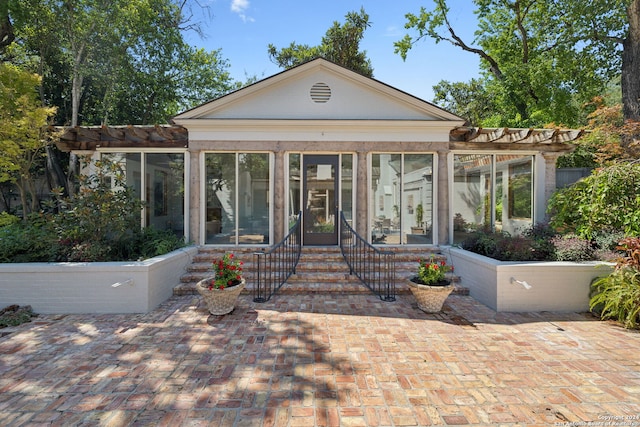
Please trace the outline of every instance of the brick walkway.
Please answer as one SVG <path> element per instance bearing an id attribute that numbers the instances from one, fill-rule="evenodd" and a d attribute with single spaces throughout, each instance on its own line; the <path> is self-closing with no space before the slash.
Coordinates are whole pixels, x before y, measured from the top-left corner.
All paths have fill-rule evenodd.
<path id="1" fill-rule="evenodd" d="M 132 425 L 285 426 L 534 425 L 640 425 L 640 334 L 583 314 L 497 314 L 467 296 L 450 296 L 442 314 L 427 315 L 417 310 L 411 295 L 399 295 L 398 302 L 385 303 L 370 295 L 282 295 L 265 304 L 252 304 L 249 295 L 243 295 L 235 312 L 223 317 L 210 316 L 194 296 L 175 297 L 148 315 L 93 315 L 41 316 L 31 323 L 0 331 L 0 425 L 117 426 Z"/>

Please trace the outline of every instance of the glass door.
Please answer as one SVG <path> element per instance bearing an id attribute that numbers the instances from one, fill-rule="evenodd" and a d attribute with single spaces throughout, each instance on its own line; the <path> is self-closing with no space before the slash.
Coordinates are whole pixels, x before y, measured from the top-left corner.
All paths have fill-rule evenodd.
<path id="1" fill-rule="evenodd" d="M 338 241 L 338 181 L 337 176 L 339 155 L 304 155 L 303 160 L 304 181 L 303 186 L 303 245 L 337 245 Z"/>

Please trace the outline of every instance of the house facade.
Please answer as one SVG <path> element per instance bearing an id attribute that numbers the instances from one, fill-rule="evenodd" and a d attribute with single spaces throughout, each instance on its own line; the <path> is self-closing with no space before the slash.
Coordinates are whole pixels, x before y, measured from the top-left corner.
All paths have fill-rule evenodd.
<path id="1" fill-rule="evenodd" d="M 514 233 L 544 219 L 547 200 L 555 188 L 555 164 L 557 157 L 573 148 L 571 142 L 580 137 L 582 131 L 549 129 L 483 129 L 467 127 L 464 119 L 404 92 L 319 58 L 177 115 L 171 126 L 78 128 L 68 128 L 58 145 L 65 150 L 119 162 L 125 172 L 128 182 L 145 203 L 140 223 L 177 232 L 196 244 L 234 246 L 243 245 L 264 246 L 280 242 L 300 211 L 302 215 L 302 245 L 338 245 L 340 215 L 362 236 L 377 245 L 427 245 L 450 244 L 463 238 L 474 226 L 488 225 Z"/>

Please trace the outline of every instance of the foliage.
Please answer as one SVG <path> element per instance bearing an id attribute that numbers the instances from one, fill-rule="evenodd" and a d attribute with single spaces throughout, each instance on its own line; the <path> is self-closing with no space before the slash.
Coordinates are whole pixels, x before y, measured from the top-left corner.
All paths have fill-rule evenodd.
<path id="1" fill-rule="evenodd" d="M 620 321 L 628 328 L 637 328 L 640 322 L 640 238 L 625 238 L 620 243 L 620 248 L 626 252 L 625 256 L 619 259 L 613 272 L 607 276 L 595 280 L 592 284 L 592 295 L 590 301 L 590 310 L 600 313 L 603 319 L 611 318 Z"/>
<path id="2" fill-rule="evenodd" d="M 116 163 L 101 161 L 94 164 L 97 169 L 95 174 L 81 178 L 82 186 L 79 194 L 71 198 L 61 198 L 49 204 L 49 211 L 31 215 L 26 222 L 10 224 L 0 228 L 0 262 L 42 262 L 63 261 L 84 262 L 134 260 L 156 256 L 184 246 L 184 239 L 175 235 L 170 231 L 159 231 L 152 228 L 140 229 L 140 213 L 142 205 L 130 187 L 126 186 L 124 175 Z"/>
<path id="3" fill-rule="evenodd" d="M 50 262 L 56 260 L 57 246 L 58 240 L 53 230 L 48 224 L 43 215 L 34 214 L 25 222 L 21 222 L 8 225 L 0 228 L 0 263 L 44 262 Z"/>
<path id="4" fill-rule="evenodd" d="M 362 7 L 359 13 L 353 11 L 345 14 L 345 23 L 341 25 L 336 20 L 323 37 L 320 45 L 316 46 L 303 45 L 292 43 L 287 47 L 279 50 L 271 43 L 268 47 L 268 53 L 272 61 L 281 67 L 288 69 L 319 57 L 329 60 L 358 73 L 369 77 L 373 77 L 373 69 L 370 61 L 367 57 L 366 51 L 360 51 L 360 43 L 364 35 L 364 31 L 370 26 L 369 16 Z"/>
<path id="5" fill-rule="evenodd" d="M 215 277 L 210 282 L 208 288 L 209 290 L 216 289 L 222 289 L 240 284 L 242 280 L 242 261 L 235 259 L 233 253 L 227 253 L 220 259 L 213 262 L 213 265 L 215 273 Z"/>
<path id="6" fill-rule="evenodd" d="M 208 52 L 188 45 L 184 40 L 183 31 L 199 31 L 198 26 L 189 22 L 190 12 L 184 8 L 191 2 L 172 0 L 77 0 L 72 2 L 60 0 L 10 0 L 9 12 L 14 22 L 16 42 L 6 57 L 14 62 L 30 66 L 43 75 L 42 101 L 59 106 L 56 122 L 60 124 L 105 124 L 109 122 L 137 124 L 162 123 L 179 111 L 221 95 L 239 86 L 230 79 L 227 61 L 221 58 L 221 50 Z"/>
<path id="7" fill-rule="evenodd" d="M 478 229 L 468 236 L 460 245 L 464 249 L 502 261 L 569 261 L 578 262 L 592 260 L 600 260 L 607 261 L 616 255 L 611 249 L 611 242 L 621 235 L 617 232 L 602 232 L 597 239 L 589 240 L 573 234 L 560 234 L 547 223 L 539 223 L 526 230 L 520 235 L 514 235 L 504 232 L 497 232 L 487 228 Z"/>
<path id="8" fill-rule="evenodd" d="M 24 214 L 38 210 L 38 201 L 34 183 L 38 167 L 42 167 L 46 147 L 49 143 L 44 131 L 45 127 L 50 116 L 54 114 L 55 109 L 43 107 L 38 98 L 37 88 L 40 83 L 40 77 L 7 63 L 0 63 L 0 182 L 8 182 L 15 183 L 19 190 Z"/>
<path id="9" fill-rule="evenodd" d="M 491 117 L 497 109 L 494 98 L 485 85 L 484 79 L 473 79 L 468 82 L 450 82 L 443 79 L 433 87 L 434 95 L 433 102 L 459 116 L 467 119 L 472 126 L 480 126 Z"/>
<path id="10" fill-rule="evenodd" d="M 561 236 L 556 236 L 552 238 L 551 242 L 555 248 L 555 259 L 558 261 L 571 261 L 576 262 L 593 260 L 594 256 L 594 252 L 593 247 L 589 241 L 581 238 L 574 234 L 569 233 Z"/>
<path id="11" fill-rule="evenodd" d="M 454 267 L 446 264 L 444 260 L 437 262 L 433 256 L 428 260 L 420 259 L 417 278 L 418 279 L 417 283 L 432 286 L 448 282 L 445 281 L 446 273 L 454 271 Z"/>
<path id="12" fill-rule="evenodd" d="M 508 233 L 504 232 L 495 232 L 488 228 L 483 228 L 475 231 L 459 244 L 462 248 L 485 256 L 504 261 L 517 261 L 534 259 L 531 243 L 531 240 L 523 236 L 512 236 Z"/>
<path id="13" fill-rule="evenodd" d="M 102 160 L 94 163 L 95 167 L 95 174 L 80 175 L 80 190 L 78 195 L 64 199 L 60 198 L 56 207 L 59 213 L 51 217 L 51 222 L 55 228 L 60 240 L 69 240 L 72 244 L 98 241 L 109 247 L 112 243 L 131 235 L 132 231 L 140 228 L 140 213 L 143 205 L 133 192 L 133 188 L 127 185 L 125 175 L 118 163 Z"/>
<path id="14" fill-rule="evenodd" d="M 640 236 L 640 161 L 632 162 L 619 162 L 607 167 L 597 169 L 589 176 L 564 189 L 557 191 L 549 201 L 548 211 L 551 215 L 551 224 L 555 227 L 574 232 L 584 238 L 590 239 L 600 231 L 607 230 L 621 230 L 628 236 Z"/>
<path id="15" fill-rule="evenodd" d="M 417 227 L 421 227 L 423 226 L 423 222 L 424 210 L 422 203 L 419 203 L 416 207 L 415 213 L 416 225 Z"/>
<path id="16" fill-rule="evenodd" d="M 20 221 L 20 219 L 16 216 L 3 211 L 4 212 L 0 212 L 0 227 L 3 227 L 9 225 L 14 224 Z"/>
<path id="17" fill-rule="evenodd" d="M 25 323 L 30 322 L 32 317 L 36 317 L 32 310 L 32 307 L 28 305 L 21 307 L 17 305 L 11 305 L 0 310 L 0 329 L 9 326 L 16 326 Z"/>
<path id="18" fill-rule="evenodd" d="M 413 32 L 395 43 L 396 50 L 404 59 L 418 41 L 425 39 L 449 43 L 480 58 L 480 66 L 484 76 L 479 80 L 454 86 L 446 82 L 440 85 L 450 92 L 449 98 L 454 102 L 453 111 L 474 113 L 469 118 L 474 122 L 481 121 L 483 126 L 507 126 L 524 127 L 541 126 L 547 123 L 561 123 L 568 126 L 575 126 L 581 122 L 580 105 L 601 92 L 611 79 L 619 73 L 621 62 L 619 43 L 627 28 L 625 0 L 597 0 L 588 3 L 563 0 L 556 2 L 524 2 L 520 0 L 501 1 L 495 0 L 475 0 L 478 26 L 473 43 L 463 39 L 451 23 L 449 2 L 445 0 L 434 0 L 432 9 L 423 8 L 417 13 L 407 13 L 405 28 Z M 469 111 L 463 101 L 476 97 L 484 102 Z"/>

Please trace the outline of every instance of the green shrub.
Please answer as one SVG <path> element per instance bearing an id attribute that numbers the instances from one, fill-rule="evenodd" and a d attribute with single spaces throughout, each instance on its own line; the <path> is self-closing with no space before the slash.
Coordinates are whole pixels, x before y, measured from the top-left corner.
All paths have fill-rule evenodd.
<path id="1" fill-rule="evenodd" d="M 614 229 L 623 231 L 626 236 L 640 236 L 640 161 L 623 162 L 595 170 L 591 175 L 577 182 L 568 188 L 560 190 L 553 195 L 549 203 L 548 210 L 551 215 L 551 224 L 556 228 L 574 232 L 584 238 L 591 239 L 601 231 Z"/>
<path id="2" fill-rule="evenodd" d="M 592 284 L 592 293 L 590 301 L 590 309 L 594 312 L 599 313 L 603 319 L 614 319 L 620 321 L 626 328 L 637 328 L 640 321 L 640 238 L 625 238 L 620 243 L 620 248 L 624 250 L 626 255 L 619 259 L 613 272 L 607 276 L 595 280 Z"/>
<path id="3" fill-rule="evenodd" d="M 0 228 L 0 263 L 21 262 L 50 262 L 55 260 L 57 247 L 56 243 L 57 239 L 55 234 L 51 228 L 41 221 L 33 219 L 26 223 L 20 222 L 5 226 Z"/>
<path id="4" fill-rule="evenodd" d="M 610 255 L 610 251 L 597 251 L 597 244 L 571 233 L 564 235 L 559 234 L 548 224 L 540 223 L 524 231 L 521 236 L 513 236 L 505 232 L 495 232 L 488 228 L 478 229 L 467 237 L 460 245 L 464 249 L 502 261 L 569 261 L 578 262 L 592 260 L 609 260 L 609 258 L 600 258 L 596 256 L 606 254 Z M 600 244 L 607 244 L 613 237 L 602 234 Z"/>
<path id="5" fill-rule="evenodd" d="M 47 213 L 30 215 L 26 222 L 13 223 L 0 228 L 0 262 L 41 262 L 64 261 L 76 262 L 121 261 L 144 259 L 169 252 L 185 245 L 184 239 L 175 235 L 172 231 L 161 231 L 150 228 L 140 229 L 140 212 L 142 205 L 131 188 L 126 185 L 123 174 L 116 163 L 96 162 L 98 172 L 94 175 L 80 178 L 82 186 L 79 193 L 71 198 L 61 198 L 58 193 L 57 202 L 50 205 Z"/>
<path id="6" fill-rule="evenodd" d="M 502 261 L 521 261 L 534 259 L 532 240 L 524 236 L 512 236 L 508 233 L 504 232 L 496 232 L 486 228 L 475 231 L 460 244 L 461 248 Z"/>
<path id="7" fill-rule="evenodd" d="M 14 224 L 20 221 L 20 220 L 17 216 L 9 214 L 8 212 L 2 211 L 4 212 L 0 212 L 0 227 L 3 227 L 9 225 Z"/>

